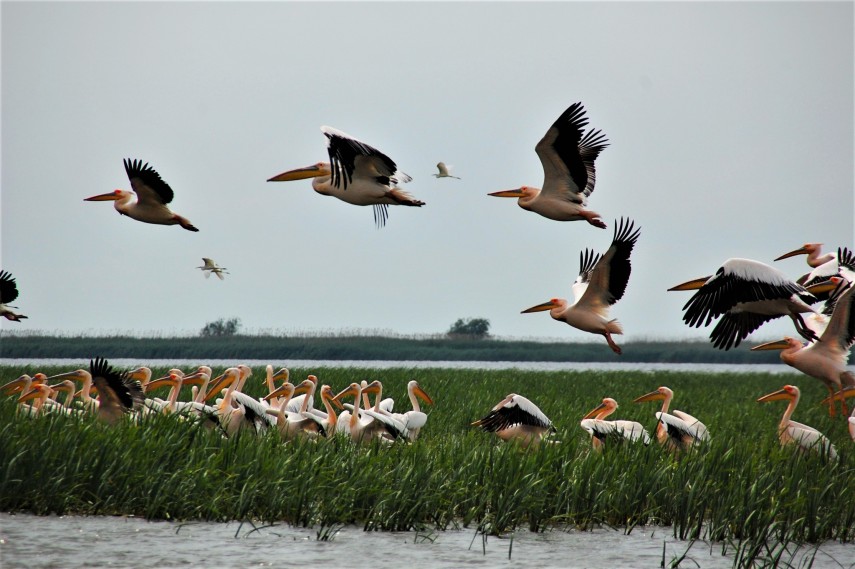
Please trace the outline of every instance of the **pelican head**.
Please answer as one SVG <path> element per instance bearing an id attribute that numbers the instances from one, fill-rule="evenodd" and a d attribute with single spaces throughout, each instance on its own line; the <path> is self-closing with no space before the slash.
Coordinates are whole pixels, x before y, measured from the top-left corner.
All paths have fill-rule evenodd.
<path id="1" fill-rule="evenodd" d="M 284 172 L 267 180 L 269 182 L 274 181 L 290 181 L 327 176 L 331 176 L 331 168 L 329 163 L 319 162 L 313 165 Z"/>
<path id="2" fill-rule="evenodd" d="M 673 396 L 673 392 L 669 387 L 661 386 L 656 390 L 652 392 L 646 394 L 639 397 L 634 400 L 635 403 L 671 399 Z"/>
<path id="3" fill-rule="evenodd" d="M 668 289 L 668 291 L 677 291 L 696 290 L 701 288 L 713 275 L 708 276 L 699 278 L 691 280 L 675 286 Z"/>
<path id="4" fill-rule="evenodd" d="M 806 243 L 801 247 L 797 249 L 784 254 L 773 260 L 778 261 L 791 257 L 803 254 L 811 255 L 818 254 L 823 244 L 821 243 Z"/>
<path id="5" fill-rule="evenodd" d="M 799 398 L 800 394 L 798 387 L 790 385 L 786 385 L 781 389 L 768 394 L 758 399 L 757 402 L 766 402 L 780 400 L 793 400 Z"/>
<path id="6" fill-rule="evenodd" d="M 542 303 L 521 311 L 521 314 L 539 312 L 544 311 L 551 310 L 555 308 L 563 308 L 566 304 L 566 300 L 557 298 L 553 298 L 546 302 Z"/>
<path id="7" fill-rule="evenodd" d="M 408 384 L 408 389 L 414 394 L 428 404 L 433 405 L 434 403 L 432 399 L 420 386 L 416 380 L 411 380 Z"/>
<path id="8" fill-rule="evenodd" d="M 612 398 L 606 398 L 602 399 L 602 403 L 593 409 L 582 418 L 582 420 L 591 419 L 595 418 L 602 412 L 607 411 L 606 416 L 614 412 L 618 407 L 617 402 Z"/>
<path id="9" fill-rule="evenodd" d="M 780 340 L 769 342 L 752 347 L 751 351 L 780 350 L 788 349 L 789 348 L 802 346 L 801 342 L 791 337 L 786 337 Z"/>
<path id="10" fill-rule="evenodd" d="M 282 396 L 292 397 L 295 392 L 295 386 L 288 382 L 286 382 L 264 397 L 264 401 L 269 401 L 274 398 Z"/>

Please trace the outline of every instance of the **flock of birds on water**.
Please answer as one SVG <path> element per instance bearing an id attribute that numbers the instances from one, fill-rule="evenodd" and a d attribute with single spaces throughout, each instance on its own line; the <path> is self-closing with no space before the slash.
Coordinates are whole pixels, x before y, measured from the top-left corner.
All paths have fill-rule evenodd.
<path id="1" fill-rule="evenodd" d="M 0 388 L 6 394 L 18 393 L 21 405 L 31 414 L 59 408 L 72 412 L 71 402 L 77 394 L 81 412 L 89 410 L 111 423 L 127 413 L 184 411 L 228 435 L 244 428 L 258 431 L 277 427 L 285 439 L 304 434 L 313 438 L 344 430 L 355 440 L 414 441 L 427 419 L 417 401 L 433 402 L 415 380 L 407 391 L 413 410 L 394 414 L 391 399 L 381 399 L 382 383 L 352 384 L 335 395 L 327 384 L 320 391 L 324 412 L 314 406 L 317 377 L 311 376 L 296 386 L 288 381 L 287 369 L 266 372 L 270 394 L 257 400 L 240 391 L 251 372 L 246 366 L 231 367 L 215 379 L 204 365 L 188 376 L 176 369 L 166 377 L 153 380 L 147 367 L 122 373 L 113 370 L 104 359 L 92 360 L 90 368 L 51 378 L 41 375 L 21 377 Z M 683 307 L 683 321 L 694 328 L 715 323 L 709 338 L 714 347 L 729 351 L 769 320 L 789 316 L 800 338 L 790 337 L 756 346 L 751 350 L 781 350 L 781 361 L 826 385 L 829 414 L 848 416 L 849 430 L 855 441 L 855 408 L 850 416 L 846 400 L 855 396 L 855 375 L 845 367 L 855 338 L 855 315 L 852 310 L 855 275 L 855 254 L 844 246 L 823 255 L 820 243 L 808 243 L 775 259 L 806 255 L 811 271 L 793 281 L 775 267 L 752 259 L 728 258 L 713 274 L 672 287 L 671 291 L 696 291 Z M 574 102 L 557 119 L 534 148 L 545 172 L 542 189 L 526 186 L 487 194 L 496 197 L 517 198 L 519 207 L 555 221 L 585 221 L 596 228 L 607 228 L 600 215 L 586 207 L 596 183 L 595 159 L 610 144 L 601 130 L 589 129 L 583 104 Z M 290 170 L 269 178 L 268 183 L 312 178 L 313 191 L 355 205 L 372 206 L 377 227 L 386 226 L 390 206 L 421 207 L 425 203 L 397 186 L 412 180 L 392 159 L 375 148 L 332 127 L 322 126 L 330 161 Z M 630 256 L 641 232 L 632 219 L 616 219 L 612 245 L 601 254 L 589 249 L 580 252 L 580 270 L 572 286 L 574 302 L 558 297 L 523 310 L 522 314 L 547 311 L 553 319 L 583 331 L 603 336 L 610 349 L 620 356 L 621 350 L 612 336 L 623 334 L 622 326 L 608 312 L 623 296 L 631 273 Z M 135 220 L 199 231 L 188 219 L 168 209 L 174 192 L 153 168 L 139 160 L 123 160 L 131 188 L 88 197 L 84 201 L 113 201 L 116 211 Z M 532 401 L 512 392 L 472 425 L 527 446 L 549 440 L 554 425 Z M 710 438 L 706 426 L 690 414 L 668 409 L 674 392 L 663 386 L 635 401 L 662 400 L 662 408 L 657 414 L 656 440 L 672 449 L 687 449 Z M 797 386 L 787 385 L 757 401 L 789 400 L 777 433 L 782 443 L 837 455 L 829 440 L 816 429 L 791 420 L 801 395 Z M 590 433 L 597 449 L 610 437 L 648 443 L 651 435 L 637 422 L 605 419 L 617 410 L 617 403 L 608 397 L 582 419 L 581 426 Z M 28 317 L 12 310 L 19 291 L 12 274 L 0 270 L 0 316 L 18 322 Z M 203 257 L 202 273 L 223 279 L 228 270 Z M 145 396 L 162 385 L 173 388 L 166 400 Z M 176 400 L 183 384 L 193 385 L 193 401 Z M 436 178 L 455 178 L 441 161 Z M 61 405 L 55 399 L 62 390 L 69 394 Z M 83 381 L 85 387 L 76 393 L 73 380 Z M 342 404 L 341 399 L 353 396 L 353 404 Z M 275 388 L 275 381 L 284 377 L 286 382 Z"/>

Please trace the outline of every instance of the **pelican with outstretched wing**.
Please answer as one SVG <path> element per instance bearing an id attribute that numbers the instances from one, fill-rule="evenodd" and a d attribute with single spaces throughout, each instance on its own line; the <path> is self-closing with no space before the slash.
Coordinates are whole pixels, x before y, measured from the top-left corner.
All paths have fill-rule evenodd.
<path id="1" fill-rule="evenodd" d="M 19 295 L 15 278 L 7 271 L 0 271 L 0 316 L 4 317 L 8 320 L 21 322 L 19 320 L 29 318 L 22 314 L 16 313 L 8 303 L 13 302 Z"/>

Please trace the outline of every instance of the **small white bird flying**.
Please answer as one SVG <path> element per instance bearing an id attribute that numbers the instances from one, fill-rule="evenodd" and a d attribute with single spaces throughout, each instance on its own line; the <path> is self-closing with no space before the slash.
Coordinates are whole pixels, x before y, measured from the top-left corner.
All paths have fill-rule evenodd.
<path id="1" fill-rule="evenodd" d="M 197 268 L 202 270 L 204 274 L 206 279 L 210 277 L 211 274 L 216 274 L 220 280 L 224 280 L 223 274 L 229 274 L 225 267 L 221 267 L 216 264 L 212 259 L 202 257 L 204 264 L 205 265 L 197 267 Z"/>
<path id="2" fill-rule="evenodd" d="M 432 175 L 437 178 L 450 178 L 461 179 L 460 177 L 454 176 L 449 173 L 449 166 L 442 162 L 437 163 L 438 173 Z"/>

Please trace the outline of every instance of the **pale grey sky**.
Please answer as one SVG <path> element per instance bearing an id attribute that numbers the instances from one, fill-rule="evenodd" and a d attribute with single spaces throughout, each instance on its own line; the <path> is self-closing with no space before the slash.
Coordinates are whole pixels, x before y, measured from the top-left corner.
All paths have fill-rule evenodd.
<path id="1" fill-rule="evenodd" d="M 554 297 L 570 297 L 582 248 L 607 249 L 616 217 L 629 216 L 642 228 L 626 293 L 611 311 L 627 332 L 617 343 L 645 339 L 705 338 L 710 329 L 688 329 L 680 319 L 688 293 L 666 293 L 669 286 L 714 272 L 729 256 L 768 261 L 809 241 L 853 248 L 853 2 L 414 3 L 225 3 L 2 2 L 2 268 L 14 273 L 21 293 L 15 304 L 30 318 L 21 324 L 1 321 L 2 330 L 192 332 L 220 317 L 240 317 L 246 331 L 387 330 L 403 334 L 440 333 L 459 317 L 487 317 L 496 336 L 589 340 L 589 335 L 552 320 L 546 313 L 520 314 L 521 310 Z M 533 147 L 565 107 L 582 100 L 592 127 L 602 129 L 612 143 L 597 160 L 597 186 L 588 203 L 609 225 L 608 230 L 545 219 L 486 193 L 543 182 L 543 173 Z M 266 183 L 275 173 L 327 159 L 321 124 L 336 127 L 382 150 L 414 179 L 404 188 L 427 204 L 421 208 L 391 207 L 387 227 L 376 230 L 371 211 L 316 194 L 308 182 Z M 190 219 L 201 231 L 143 224 L 117 214 L 110 203 L 84 203 L 85 197 L 129 186 L 122 158 L 148 161 L 175 190 L 172 210 Z M 231 270 L 225 281 L 204 278 L 198 267 L 204 255 Z M 808 268 L 801 257 L 774 264 L 795 279 Z M 451 164 L 461 180 L 433 178 L 438 160 Z M 793 331 L 787 321 L 755 333 L 758 340 Z"/>

